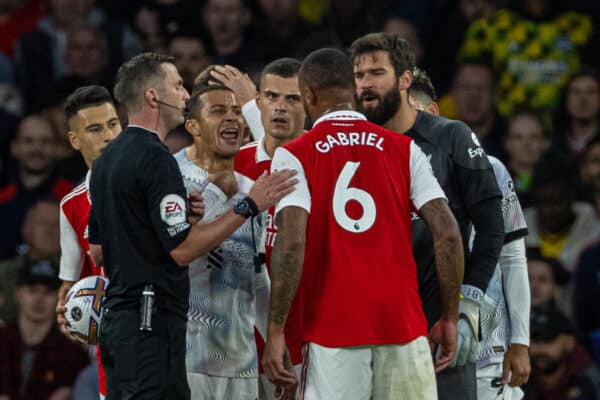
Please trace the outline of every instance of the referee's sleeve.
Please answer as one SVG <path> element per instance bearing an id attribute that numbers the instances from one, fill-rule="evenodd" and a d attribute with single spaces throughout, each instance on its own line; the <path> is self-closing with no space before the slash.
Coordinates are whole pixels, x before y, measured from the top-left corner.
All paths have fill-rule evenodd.
<path id="1" fill-rule="evenodd" d="M 170 252 L 186 239 L 190 229 L 190 225 L 187 220 L 188 214 L 186 197 L 186 192 L 181 174 L 175 159 L 165 150 L 160 149 L 153 156 L 149 157 L 144 169 L 140 172 L 143 176 L 144 187 L 147 205 L 150 215 L 151 224 L 165 251 Z"/>

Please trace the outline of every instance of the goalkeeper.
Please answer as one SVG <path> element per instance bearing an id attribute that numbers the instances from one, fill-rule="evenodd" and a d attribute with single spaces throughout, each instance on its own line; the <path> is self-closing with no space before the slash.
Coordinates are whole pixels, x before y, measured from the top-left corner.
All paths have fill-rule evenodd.
<path id="1" fill-rule="evenodd" d="M 523 398 L 523 393 L 519 387 L 527 382 L 531 369 L 528 351 L 529 331 L 530 294 L 524 238 L 527 234 L 527 227 L 521 206 L 517 197 L 511 177 L 505 166 L 496 158 L 488 156 L 498 184 L 502 192 L 502 212 L 504 220 L 505 238 L 496 269 L 484 296 L 480 311 L 482 340 L 479 345 L 479 354 L 477 362 L 477 391 L 479 400 L 496 399 L 515 400 Z M 438 109 L 432 84 L 427 75 L 419 70 L 415 70 L 409 98 L 416 108 L 437 115 Z"/>
<path id="2" fill-rule="evenodd" d="M 465 247 L 465 270 L 459 313 L 457 350 L 451 367 L 439 373 L 437 378 L 439 399 L 477 399 L 475 364 L 478 353 L 479 329 L 479 310 L 483 295 L 493 274 L 504 239 L 504 229 L 500 203 L 501 195 L 491 166 L 476 136 L 468 126 L 463 123 L 418 111 L 409 101 L 415 58 L 414 53 L 406 41 L 391 33 L 374 33 L 359 38 L 352 45 L 350 50 L 354 66 L 357 107 L 369 120 L 394 131 L 410 136 L 429 158 L 435 175 L 444 191 L 457 221 L 466 247 L 473 227 L 476 231 L 472 251 Z M 422 302 L 430 328 L 440 317 L 440 294 L 436 272 L 432 236 L 423 222 L 416 214 L 413 219 L 413 248 L 418 270 Z"/>

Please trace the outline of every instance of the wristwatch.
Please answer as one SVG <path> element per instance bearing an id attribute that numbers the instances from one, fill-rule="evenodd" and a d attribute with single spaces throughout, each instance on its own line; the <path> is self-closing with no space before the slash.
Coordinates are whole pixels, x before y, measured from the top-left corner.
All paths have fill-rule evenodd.
<path id="1" fill-rule="evenodd" d="M 239 201 L 233 208 L 234 212 L 239 215 L 245 218 L 256 216 L 259 212 L 258 208 L 256 204 L 250 197 L 246 196 L 246 197 Z"/>

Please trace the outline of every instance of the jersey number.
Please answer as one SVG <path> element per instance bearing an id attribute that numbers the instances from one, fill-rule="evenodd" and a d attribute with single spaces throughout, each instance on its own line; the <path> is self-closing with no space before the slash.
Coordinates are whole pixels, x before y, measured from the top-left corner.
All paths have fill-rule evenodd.
<path id="1" fill-rule="evenodd" d="M 352 162 L 348 161 L 344 166 L 336 182 L 333 197 L 333 212 L 335 220 L 341 227 L 350 232 L 360 233 L 366 231 L 372 227 L 376 218 L 376 206 L 373 198 L 367 191 L 357 188 L 349 187 L 350 182 L 355 174 L 360 165 L 360 162 Z M 354 200 L 361 205 L 363 213 L 361 217 L 357 219 L 351 218 L 346 212 L 346 205 L 350 200 Z"/>

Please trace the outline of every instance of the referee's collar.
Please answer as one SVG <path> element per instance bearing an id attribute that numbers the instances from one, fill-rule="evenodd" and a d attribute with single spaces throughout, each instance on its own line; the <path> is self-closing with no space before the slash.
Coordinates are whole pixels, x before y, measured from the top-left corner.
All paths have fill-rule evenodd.
<path id="1" fill-rule="evenodd" d="M 327 120 L 335 120 L 339 121 L 352 120 L 366 120 L 366 117 L 362 113 L 352 110 L 338 110 L 340 111 L 335 111 L 324 114 L 317 119 L 313 124 L 313 128 L 318 125 L 318 124 Z"/>
<path id="2" fill-rule="evenodd" d="M 156 131 L 149 129 L 145 127 L 133 124 L 131 124 L 126 127 L 128 128 L 135 128 L 147 131 L 147 132 L 155 134 L 160 138 L 159 133 Z"/>

